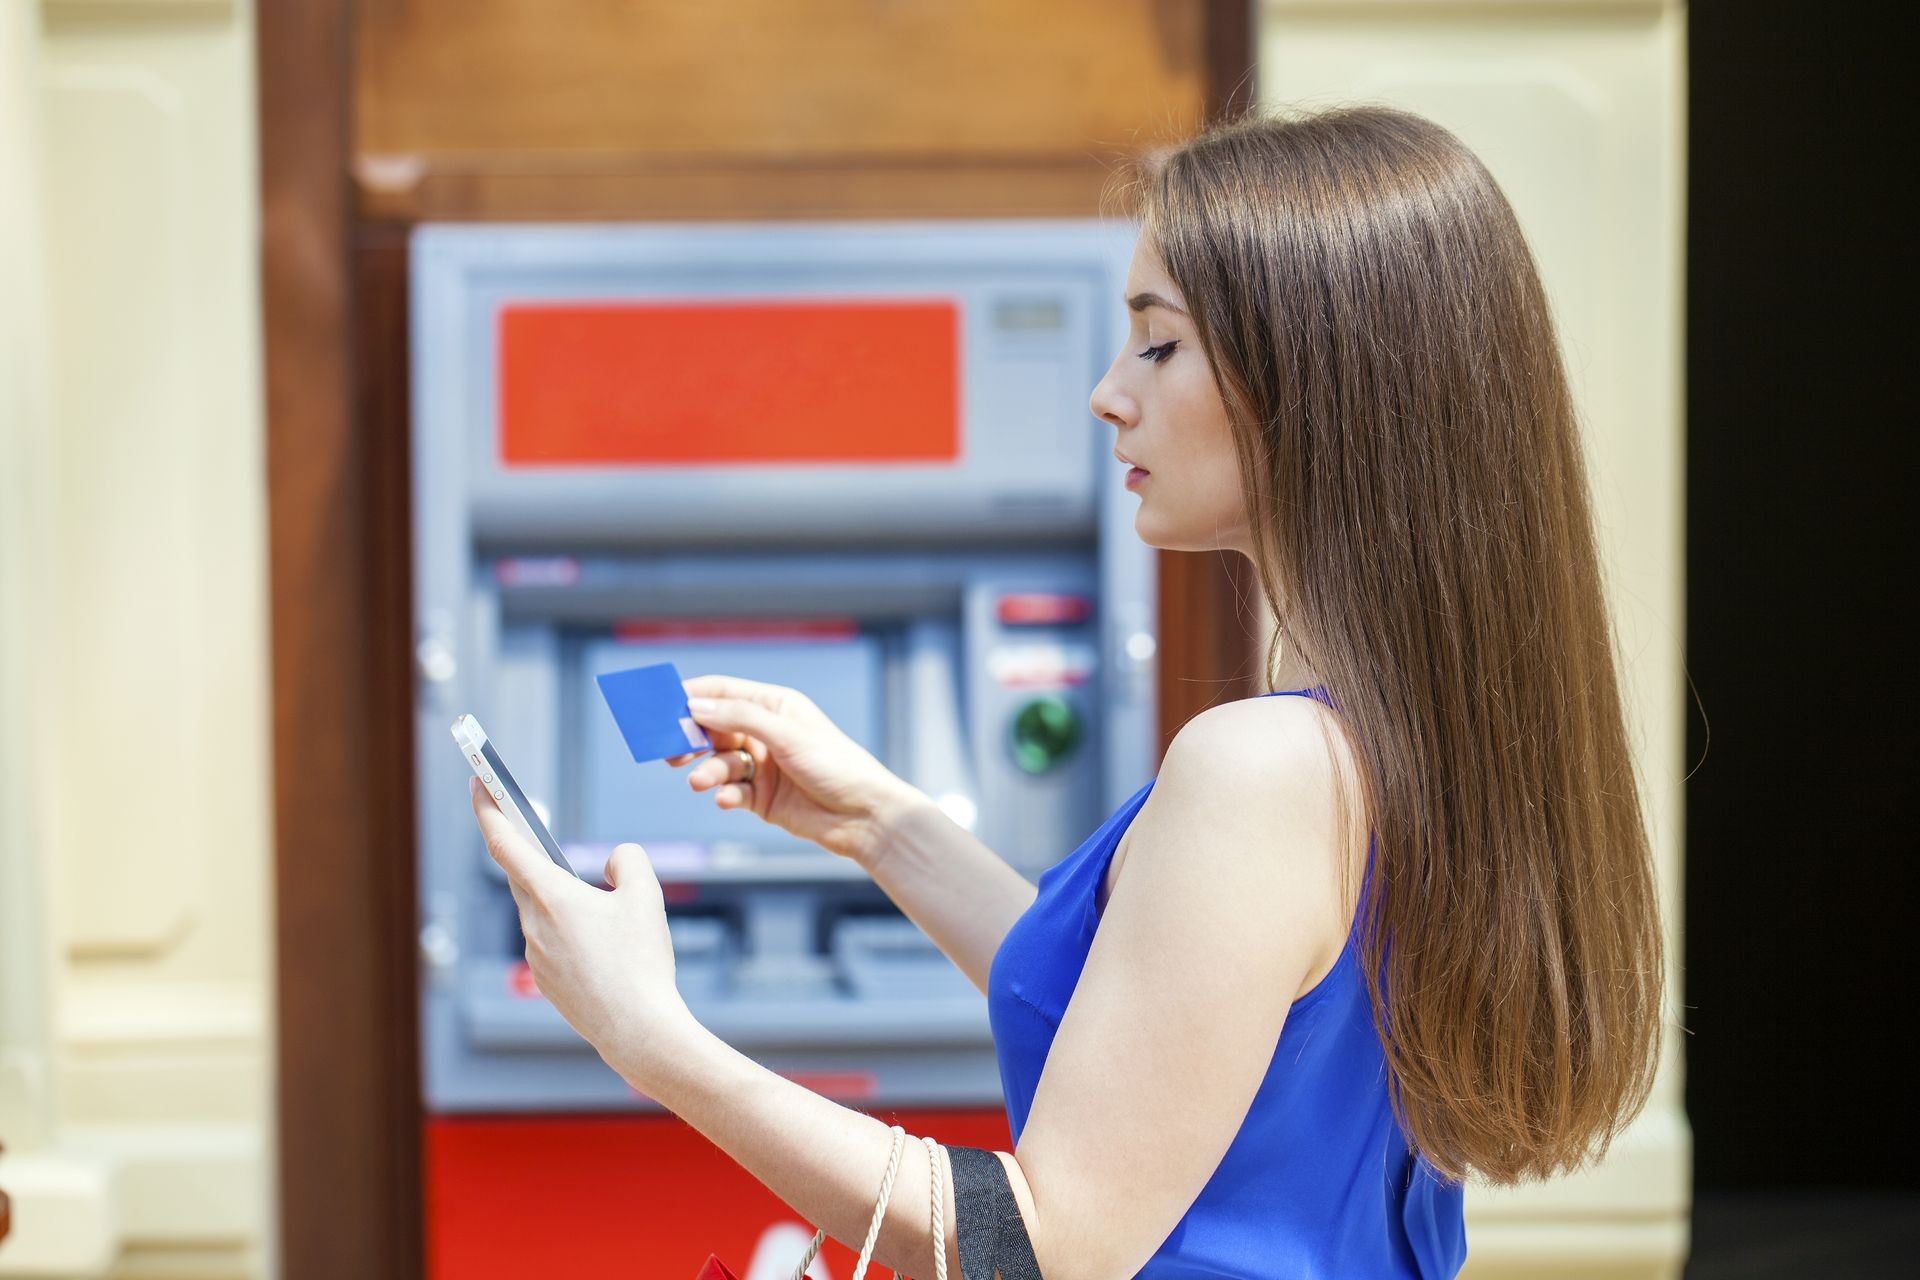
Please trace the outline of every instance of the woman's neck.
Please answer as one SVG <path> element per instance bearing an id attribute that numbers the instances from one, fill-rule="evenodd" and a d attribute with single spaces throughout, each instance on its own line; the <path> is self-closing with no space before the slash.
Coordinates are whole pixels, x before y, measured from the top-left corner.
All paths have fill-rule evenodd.
<path id="1" fill-rule="evenodd" d="M 1272 688 L 1277 691 L 1297 690 L 1315 687 L 1322 683 L 1318 675 L 1294 654 L 1282 650 L 1277 660 Z"/>

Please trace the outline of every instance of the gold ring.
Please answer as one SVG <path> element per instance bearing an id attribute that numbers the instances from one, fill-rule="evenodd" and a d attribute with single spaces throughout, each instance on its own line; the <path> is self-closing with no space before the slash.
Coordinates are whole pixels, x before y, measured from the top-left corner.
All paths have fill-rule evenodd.
<path id="1" fill-rule="evenodd" d="M 735 748 L 736 753 L 742 758 L 744 765 L 744 774 L 736 781 L 745 782 L 750 782 L 754 779 L 757 769 L 757 763 L 752 755 L 745 748 Z"/>

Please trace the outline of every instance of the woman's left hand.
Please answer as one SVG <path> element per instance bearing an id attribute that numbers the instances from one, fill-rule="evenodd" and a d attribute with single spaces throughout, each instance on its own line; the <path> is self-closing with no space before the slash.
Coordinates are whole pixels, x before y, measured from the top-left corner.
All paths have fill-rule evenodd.
<path id="1" fill-rule="evenodd" d="M 619 844 L 606 866 L 607 891 L 587 884 L 553 863 L 493 801 L 476 777 L 469 780 L 470 799 L 489 853 L 507 873 L 526 939 L 528 968 L 540 992 L 609 1063 L 624 1072 L 694 1021 L 676 987 L 674 957 L 661 888 L 641 845 Z"/>

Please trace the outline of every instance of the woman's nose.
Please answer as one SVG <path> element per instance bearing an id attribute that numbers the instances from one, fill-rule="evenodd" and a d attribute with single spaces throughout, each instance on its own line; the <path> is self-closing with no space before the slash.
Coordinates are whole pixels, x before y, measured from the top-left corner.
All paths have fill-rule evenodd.
<path id="1" fill-rule="evenodd" d="M 1089 400 L 1089 407 L 1094 416 L 1115 426 L 1126 426 L 1132 423 L 1136 415 L 1133 403 L 1116 385 L 1111 371 L 1094 387 Z"/>

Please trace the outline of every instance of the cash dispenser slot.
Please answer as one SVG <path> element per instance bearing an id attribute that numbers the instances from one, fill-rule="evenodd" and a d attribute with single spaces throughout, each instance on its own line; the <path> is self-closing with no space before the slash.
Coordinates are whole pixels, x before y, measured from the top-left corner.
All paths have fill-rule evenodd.
<path id="1" fill-rule="evenodd" d="M 727 908 L 697 916 L 668 912 L 680 992 L 700 1021 L 738 1047 L 768 1049 L 888 1044 L 898 1046 L 991 1045 L 980 995 L 917 926 L 888 910 L 878 895 L 860 894 L 860 909 L 848 912 L 813 894 L 732 887 Z M 586 1051 L 586 1046 L 551 1006 L 532 990 L 517 960 L 469 967 L 460 1000 L 473 1045 L 493 1050 Z"/>

